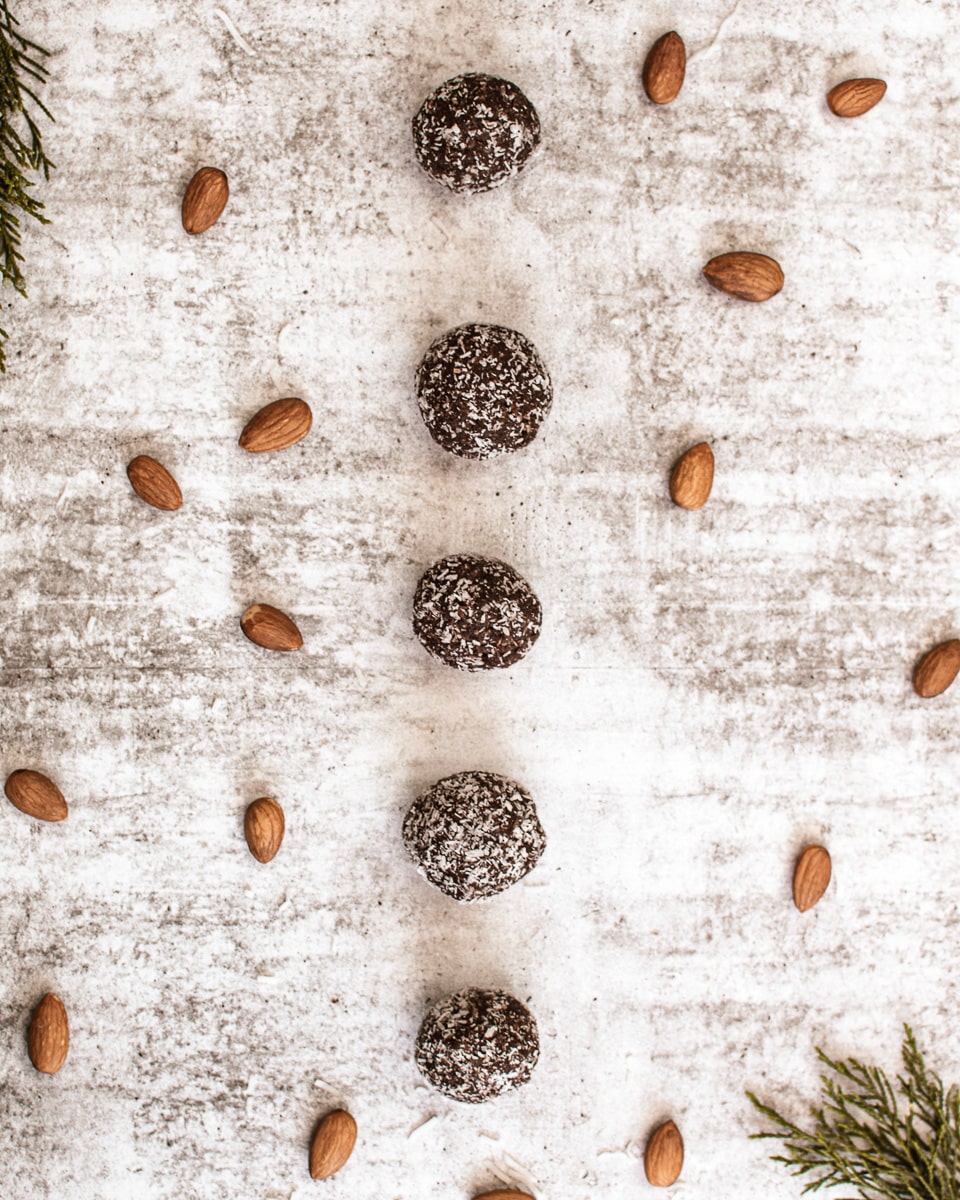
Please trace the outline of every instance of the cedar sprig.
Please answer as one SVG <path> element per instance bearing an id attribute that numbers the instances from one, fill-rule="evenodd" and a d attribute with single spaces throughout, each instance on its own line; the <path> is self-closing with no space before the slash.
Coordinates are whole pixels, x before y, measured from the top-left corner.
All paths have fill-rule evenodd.
<path id="1" fill-rule="evenodd" d="M 45 180 L 55 165 L 44 152 L 40 131 L 25 102 L 31 101 L 42 114 L 52 121 L 53 117 L 34 89 L 34 83 L 43 83 L 49 73 L 41 60 L 49 55 L 47 51 L 18 32 L 18 22 L 9 9 L 8 0 L 0 0 L 0 273 L 3 283 L 11 285 L 24 296 L 28 295 L 22 270 L 21 235 L 19 213 L 24 213 L 45 224 L 49 222 L 42 212 L 44 205 L 28 191 L 35 185 L 25 175 L 25 171 L 42 171 Z M 0 371 L 6 371 L 3 343 L 9 335 L 0 328 Z"/>
<path id="2" fill-rule="evenodd" d="M 946 1091 L 939 1077 L 927 1068 L 910 1026 L 905 1025 L 902 1049 L 904 1073 L 897 1076 L 895 1088 L 882 1070 L 851 1059 L 835 1061 L 818 1048 L 817 1056 L 834 1074 L 821 1076 L 823 1105 L 810 1111 L 815 1125 L 812 1131 L 802 1129 L 748 1092 L 755 1107 L 774 1124 L 776 1129 L 751 1135 L 756 1138 L 775 1138 L 783 1141 L 784 1153 L 770 1156 L 799 1176 L 811 1175 L 802 1192 L 851 1184 L 863 1200 L 960 1200 L 960 1091 L 955 1084 Z"/>

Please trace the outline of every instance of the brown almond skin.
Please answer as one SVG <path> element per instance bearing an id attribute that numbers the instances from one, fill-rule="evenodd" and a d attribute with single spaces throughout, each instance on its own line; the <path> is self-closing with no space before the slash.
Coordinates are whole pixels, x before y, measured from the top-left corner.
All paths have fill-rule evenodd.
<path id="1" fill-rule="evenodd" d="M 306 436 L 312 426 L 312 413 L 306 402 L 298 398 L 285 398 L 270 403 L 256 413 L 246 425 L 239 439 L 240 447 L 252 453 L 262 453 L 287 448 Z"/>
<path id="2" fill-rule="evenodd" d="M 182 507 L 182 494 L 178 484 L 171 474 L 161 463 L 149 456 L 141 455 L 132 460 L 127 468 L 127 474 L 132 487 L 136 494 L 149 505 L 161 510 L 174 511 Z"/>
<path id="3" fill-rule="evenodd" d="M 183 197 L 181 214 L 183 227 L 188 234 L 199 234 L 210 228 L 222 215 L 229 197 L 229 186 L 225 173 L 217 168 L 205 167 L 197 171 L 191 180 Z"/>
<path id="4" fill-rule="evenodd" d="M 776 261 L 768 256 L 754 252 L 736 251 L 714 257 L 703 267 L 702 272 L 710 284 L 715 288 L 737 298 L 752 302 L 762 302 L 768 300 L 780 292 L 784 283 L 783 271 Z"/>
<path id="5" fill-rule="evenodd" d="M 654 1131 L 648 1141 L 644 1156 L 644 1166 L 647 1179 L 651 1185 L 661 1187 L 671 1186 L 678 1178 L 682 1169 L 684 1154 L 683 1142 L 678 1128 L 672 1120 L 668 1120 Z"/>
<path id="6" fill-rule="evenodd" d="M 310 1175 L 314 1179 L 327 1179 L 340 1170 L 348 1160 L 354 1148 L 357 1135 L 357 1127 L 354 1118 L 344 1110 L 334 1110 L 326 1115 L 321 1121 L 314 1135 L 310 1149 L 309 1160 Z"/>
<path id="7" fill-rule="evenodd" d="M 685 77 L 686 55 L 685 46 L 682 39 L 674 30 L 661 36 L 653 45 L 646 58 L 642 73 L 642 81 L 647 97 L 655 104 L 664 105 L 673 101 L 680 92 Z"/>
<path id="8" fill-rule="evenodd" d="M 931 698 L 941 694 L 952 684 L 960 669 L 960 640 L 952 639 L 938 644 L 923 657 L 915 669 L 913 677 L 913 686 L 916 693 L 923 698 Z"/>
<path id="9" fill-rule="evenodd" d="M 4 789 L 8 798 L 17 809 L 37 819 L 52 822 L 64 821 L 68 814 L 68 807 L 60 790 L 49 778 L 37 771 L 26 769 L 15 771 L 7 778 Z"/>
<path id="10" fill-rule="evenodd" d="M 29 1025 L 27 1041 L 29 1057 L 37 1070 L 46 1074 L 56 1074 L 66 1061 L 69 1045 L 69 1025 L 66 1010 L 60 999 L 54 993 L 46 993 L 34 1011 Z"/>
<path id="11" fill-rule="evenodd" d="M 822 897 L 830 882 L 832 871 L 831 859 L 827 850 L 819 845 L 808 845 L 801 853 L 796 863 L 793 878 L 793 899 L 798 910 L 804 912 L 813 907 Z"/>
<path id="12" fill-rule="evenodd" d="M 674 466 L 671 473 L 669 485 L 670 496 L 674 503 L 687 510 L 697 510 L 704 505 L 711 492 L 714 475 L 714 456 L 709 445 L 705 441 L 694 446 L 684 453 Z"/>
<path id="13" fill-rule="evenodd" d="M 534 1200 L 534 1197 L 527 1193 L 514 1190 L 504 1189 L 496 1189 L 496 1190 L 485 1192 L 474 1197 L 474 1200 Z"/>
<path id="14" fill-rule="evenodd" d="M 252 855 L 261 863 L 267 863 L 274 858 L 281 845 L 285 830 L 285 820 L 282 808 L 273 798 L 263 797 L 252 802 L 246 810 L 244 821 L 244 832 L 247 844 Z"/>
<path id="15" fill-rule="evenodd" d="M 281 652 L 290 652 L 302 647 L 303 639 L 296 625 L 286 614 L 272 606 L 265 604 L 253 604 L 247 608 L 240 618 L 242 631 L 249 640 L 266 649 Z"/>
<path id="16" fill-rule="evenodd" d="M 884 96 L 887 84 L 882 80 L 870 78 L 857 78 L 842 82 L 830 90 L 826 96 L 827 105 L 836 116 L 843 118 L 854 118 L 864 114 L 875 106 Z"/>

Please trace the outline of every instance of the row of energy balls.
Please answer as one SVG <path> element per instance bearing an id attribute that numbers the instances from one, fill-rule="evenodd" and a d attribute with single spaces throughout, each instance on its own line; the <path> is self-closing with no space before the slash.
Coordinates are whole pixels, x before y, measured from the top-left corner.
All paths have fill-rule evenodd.
<path id="1" fill-rule="evenodd" d="M 428 431 L 443 449 L 477 461 L 523 448 L 534 439 L 553 402 L 550 377 L 535 347 L 522 333 L 496 325 L 468 324 L 446 333 L 429 347 L 416 375 L 417 400 Z M 537 865 L 547 841 L 531 795 L 517 782 L 489 772 L 466 771 L 439 781 L 413 803 L 403 823 L 403 839 L 419 871 L 440 890 L 461 904 L 488 899 L 516 883 Z M 523 658 L 539 636 L 543 611 L 533 590 L 511 566 L 497 560 L 459 553 L 436 562 L 421 578 L 414 598 L 413 629 L 424 647 L 444 664 L 466 671 L 508 667 Z M 534 107 L 513 83 L 486 74 L 470 73 L 448 80 L 427 98 L 412 121 L 416 159 L 430 176 L 457 193 L 478 193 L 496 187 L 521 170 L 540 141 L 540 123 Z M 442 1000 L 428 1011 L 416 1039 L 415 1058 L 423 1074 L 442 1094 L 466 1103 L 484 1102 L 529 1080 L 540 1054 L 536 1021 L 521 1001 L 502 991 L 468 988 Z M 251 452 L 278 451 L 306 437 L 313 417 L 304 401 L 288 397 L 263 407 L 244 428 L 239 445 Z M 714 259 L 704 272 L 712 284 L 745 299 L 766 299 L 783 285 L 779 265 L 765 256 L 740 254 Z M 34 1013 L 27 1042 L 34 1065 L 51 1073 L 64 1063 L 68 1041 L 67 1016 L 58 998 L 48 993 Z M 356 1124 L 348 1112 L 335 1109 L 319 1123 L 310 1151 L 311 1176 L 325 1179 L 345 1165 L 356 1140 Z M 211 227 L 224 212 L 229 192 L 225 173 L 209 166 L 196 173 L 183 199 L 183 227 L 194 235 Z M 686 62 L 682 39 L 672 32 L 657 40 L 644 64 L 643 83 L 650 101 L 669 104 L 679 92 Z M 708 499 L 713 477 L 713 455 L 703 442 L 684 453 L 671 474 L 670 495 L 682 508 L 698 508 Z M 37 771 L 16 771 L 7 781 L 6 793 L 17 807 L 45 820 L 61 820 L 68 812 L 57 785 Z M 243 613 L 240 624 L 247 638 L 268 649 L 290 651 L 303 645 L 299 631 L 290 617 L 269 605 L 254 604 Z M 175 510 L 183 504 L 179 484 L 158 460 L 141 455 L 127 467 L 131 485 L 140 497 L 157 508 Z M 284 835 L 284 813 L 275 800 L 262 797 L 246 811 L 245 834 L 251 851 L 261 863 L 274 858 Z M 648 1181 L 663 1187 L 676 1181 L 683 1162 L 683 1143 L 675 1122 L 667 1121 L 654 1131 L 646 1146 L 645 1165 Z M 808 847 L 796 865 L 794 899 L 801 910 L 815 903 L 829 882 L 829 854 L 821 847 Z M 849 81 L 828 96 L 828 105 L 839 116 L 857 116 L 883 95 L 880 81 Z M 498 1190 L 484 1197 L 522 1199 L 522 1192 Z M 756 294 L 758 271 L 766 294 Z"/>

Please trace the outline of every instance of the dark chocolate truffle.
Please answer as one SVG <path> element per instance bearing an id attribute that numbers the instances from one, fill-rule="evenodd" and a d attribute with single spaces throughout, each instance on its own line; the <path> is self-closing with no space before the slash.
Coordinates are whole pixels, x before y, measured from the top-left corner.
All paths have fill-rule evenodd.
<path id="1" fill-rule="evenodd" d="M 432 1007 L 423 1020 L 417 1037 L 415 1055 L 417 1065 L 430 1083 L 446 1096 L 467 1103 L 480 1103 L 528 1082 L 539 1056 L 538 1030 L 533 1016 L 521 1002 L 503 991 L 468 988 L 449 996 Z"/>
<path id="2" fill-rule="evenodd" d="M 431 344 L 418 369 L 416 377 L 417 400 L 428 431 L 442 448 L 462 457 L 480 459 L 520 449 L 533 440 L 552 403 L 552 389 L 549 375 L 534 345 L 524 335 L 503 326 L 467 323 L 448 332 Z"/>
<path id="3" fill-rule="evenodd" d="M 498 774 L 468 770 L 440 780 L 415 800 L 403 821 L 404 844 L 425 878 L 454 900 L 465 902 L 485 899 L 502 892 L 531 871 L 544 851 L 546 838 L 531 795 L 517 783 Z"/>
<path id="4" fill-rule="evenodd" d="M 522 658 L 536 641 L 541 629 L 542 613 L 540 602 L 525 580 L 510 566 L 497 560 L 462 554 L 449 556 L 436 562 L 421 577 L 415 594 L 413 608 L 413 629 L 424 647 L 444 663 L 462 670 L 476 670 L 510 666 Z"/>
<path id="5" fill-rule="evenodd" d="M 422 168 L 436 180 L 456 192 L 479 193 L 496 187 L 523 167 L 540 140 L 540 123 L 535 108 L 514 83 L 483 73 L 467 73 L 445 81 L 425 100 L 413 120 L 413 137 L 416 156 Z"/>

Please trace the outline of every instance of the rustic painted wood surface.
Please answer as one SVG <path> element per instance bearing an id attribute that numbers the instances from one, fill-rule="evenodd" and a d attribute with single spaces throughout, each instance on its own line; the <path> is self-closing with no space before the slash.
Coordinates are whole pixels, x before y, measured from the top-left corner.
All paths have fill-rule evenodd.
<path id="1" fill-rule="evenodd" d="M 25 232 L 30 301 L 3 298 L 12 365 L 2 384 L 2 770 L 44 769 L 64 790 L 71 816 L 56 827 L 1 809 L 0 1191 L 21 1200 L 198 1197 L 463 1198 L 505 1179 L 552 1198 L 640 1195 L 645 1134 L 672 1115 L 687 1143 L 681 1191 L 692 1200 L 800 1194 L 757 1142 L 746 1087 L 800 1116 L 817 1089 L 813 1044 L 895 1066 L 904 1019 L 947 1079 L 960 1079 L 957 690 L 921 703 L 909 685 L 919 654 L 960 629 L 957 353 L 960 12 L 921 2 L 626 6 L 618 0 L 447 4 L 237 0 L 17 0 L 24 29 L 56 52 L 46 96 L 59 121 L 46 135 L 58 172 L 41 193 L 54 224 Z M 430 442 L 412 400 L 412 372 L 432 337 L 466 319 L 505 322 L 532 337 L 554 375 L 556 406 L 533 446 L 505 462 L 455 462 Z M 471 767 L 512 774 L 535 793 L 550 845 L 530 881 L 482 907 L 459 908 L 425 885 L 405 858 L 398 830 L 408 802 L 438 776 Z M 523 664 L 498 675 L 462 676 L 431 662 L 411 636 L 408 607 L 418 575 L 436 556 L 464 550 L 504 557 L 533 583 L 545 607 L 544 635 Z M 408 120 L 432 86 L 471 67 L 513 78 L 539 107 L 544 146 L 520 178 L 485 197 L 455 197 L 432 184 L 413 162 Z M 418 1079 L 410 1048 L 427 1001 L 465 984 L 503 986 L 529 1002 L 542 1028 L 542 1061 L 529 1087 L 482 1108 L 447 1103 Z M 744 247 L 773 255 L 786 270 L 784 291 L 765 306 L 739 303 L 710 290 L 698 270 L 712 255 Z M 254 459 L 235 444 L 251 413 L 284 394 L 310 402 L 314 430 L 291 450 Z M 28 1012 L 47 989 L 61 995 L 71 1019 L 71 1056 L 56 1078 L 38 1077 L 25 1055 Z M 342 1105 L 358 1118 L 358 1149 L 340 1177 L 320 1186 L 307 1177 L 308 1140 L 320 1114 Z M 641 98 L 639 71 L 651 41 L 675 26 L 688 42 L 687 82 L 675 105 L 658 110 Z M 233 190 L 221 222 L 196 239 L 179 227 L 181 192 L 200 165 L 223 167 Z M 673 508 L 665 490 L 672 461 L 699 439 L 715 448 L 714 494 L 697 514 Z M 237 617 L 254 600 L 291 613 L 306 639 L 298 655 L 270 656 L 242 638 Z M 133 496 L 124 468 L 140 452 L 164 461 L 183 487 L 183 510 L 160 514 Z M 815 910 L 797 914 L 789 890 L 794 856 L 809 839 L 829 846 L 835 879 Z M 263 867 L 245 849 L 242 813 L 261 794 L 280 799 L 288 827 L 278 858 Z M 825 90 L 852 74 L 884 77 L 887 98 L 860 121 L 839 122 L 824 107 Z"/>

